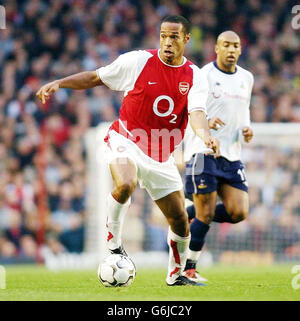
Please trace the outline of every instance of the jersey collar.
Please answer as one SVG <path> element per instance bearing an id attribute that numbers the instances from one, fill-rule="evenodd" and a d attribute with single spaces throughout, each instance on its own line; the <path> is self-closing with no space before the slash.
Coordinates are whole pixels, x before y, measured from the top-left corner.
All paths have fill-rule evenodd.
<path id="1" fill-rule="evenodd" d="M 217 64 L 215 60 L 213 63 L 216 68 L 223 73 L 228 74 L 235 74 L 237 71 L 237 66 L 234 72 L 227 72 L 223 70 L 220 69 Z"/>
<path id="2" fill-rule="evenodd" d="M 187 60 L 186 57 L 183 56 L 183 63 L 179 65 L 176 66 L 165 63 L 160 57 L 159 52 L 160 54 L 160 49 L 158 49 L 157 54 L 160 61 L 164 64 L 170 67 L 177 68 L 177 67 L 181 67 L 185 64 Z"/>

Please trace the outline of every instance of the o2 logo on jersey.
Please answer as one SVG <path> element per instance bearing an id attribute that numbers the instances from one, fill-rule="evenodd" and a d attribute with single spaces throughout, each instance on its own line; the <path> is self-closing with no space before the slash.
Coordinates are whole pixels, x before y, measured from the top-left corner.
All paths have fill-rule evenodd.
<path id="1" fill-rule="evenodd" d="M 174 109 L 174 102 L 172 98 L 166 95 L 161 95 L 156 98 L 153 104 L 153 110 L 156 115 L 160 117 L 166 117 L 171 115 L 172 117 L 172 119 L 168 122 L 172 123 L 176 123 L 177 116 L 176 114 L 172 114 L 172 112 Z M 159 112 L 158 107 L 158 103 L 162 100 L 167 100 L 169 104 L 169 107 L 167 111 L 163 113 Z"/>
<path id="2" fill-rule="evenodd" d="M 212 96 L 216 99 L 220 97 L 222 93 L 222 90 L 219 82 L 216 82 L 212 91 Z"/>

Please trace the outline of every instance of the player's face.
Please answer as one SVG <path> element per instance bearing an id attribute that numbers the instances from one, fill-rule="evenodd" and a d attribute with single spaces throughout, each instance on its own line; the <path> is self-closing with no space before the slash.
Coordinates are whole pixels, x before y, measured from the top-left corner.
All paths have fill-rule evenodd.
<path id="1" fill-rule="evenodd" d="M 241 46 L 240 39 L 237 37 L 226 37 L 219 40 L 216 46 L 217 60 L 224 66 L 230 69 L 231 67 L 236 65 L 240 55 L 241 55 Z"/>
<path id="2" fill-rule="evenodd" d="M 161 59 L 165 62 L 172 65 L 180 65 L 182 62 L 184 50 L 186 45 L 190 38 L 190 34 L 185 34 L 183 30 L 183 25 L 179 23 L 165 22 L 161 24 L 160 33 L 160 49 L 161 47 L 160 55 Z"/>

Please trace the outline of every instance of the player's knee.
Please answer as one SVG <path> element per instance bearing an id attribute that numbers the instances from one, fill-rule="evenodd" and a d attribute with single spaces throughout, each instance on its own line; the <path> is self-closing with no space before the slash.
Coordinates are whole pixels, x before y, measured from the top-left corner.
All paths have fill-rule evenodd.
<path id="1" fill-rule="evenodd" d="M 201 213 L 201 215 L 196 215 L 197 219 L 206 224 L 210 224 L 212 222 L 214 215 L 214 213 L 206 212 L 208 213 Z"/>
<path id="2" fill-rule="evenodd" d="M 233 223 L 238 223 L 246 219 L 248 215 L 248 210 L 246 209 L 238 209 L 240 210 L 236 210 L 232 211 L 231 216 L 231 220 L 232 218 Z"/>
<path id="3" fill-rule="evenodd" d="M 173 217 L 169 217 L 168 221 L 170 225 L 175 233 L 181 236 L 187 236 L 189 232 L 189 229 L 188 216 L 185 210 L 183 209 L 184 210 L 173 212 L 175 213 L 171 216 Z"/>
<path id="4" fill-rule="evenodd" d="M 186 222 L 188 222 L 188 216 L 186 211 L 184 208 L 176 211 L 175 210 L 171 218 L 173 221 L 178 223 L 179 224 Z"/>
<path id="5" fill-rule="evenodd" d="M 206 224 L 210 224 L 214 216 L 215 207 L 212 206 L 211 201 L 211 196 L 208 194 L 203 194 L 201 200 L 201 205 L 198 209 L 197 207 L 195 208 L 196 212 L 196 218 Z"/>
<path id="6" fill-rule="evenodd" d="M 120 203 L 125 203 L 129 198 L 132 194 L 136 186 L 137 182 L 134 180 L 131 181 L 122 183 L 117 186 L 116 189 L 117 198 Z"/>

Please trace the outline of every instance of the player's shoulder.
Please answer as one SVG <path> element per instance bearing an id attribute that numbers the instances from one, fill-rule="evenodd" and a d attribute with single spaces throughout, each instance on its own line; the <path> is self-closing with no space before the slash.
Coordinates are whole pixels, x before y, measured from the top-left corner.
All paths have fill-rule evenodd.
<path id="1" fill-rule="evenodd" d="M 249 80 L 249 82 L 253 83 L 254 79 L 253 73 L 250 71 L 238 65 L 237 66 L 237 71 L 242 75 Z"/>
<path id="2" fill-rule="evenodd" d="M 131 50 L 133 51 L 129 51 L 120 55 L 119 58 L 125 60 L 132 60 L 141 59 L 145 59 L 149 58 L 153 56 L 154 52 L 151 51 L 153 50 Z"/>
<path id="3" fill-rule="evenodd" d="M 187 60 L 185 66 L 191 69 L 192 69 L 194 76 L 194 77 L 201 78 L 205 77 L 205 76 L 201 68 L 189 60 Z"/>
<path id="4" fill-rule="evenodd" d="M 206 71 L 204 72 L 210 71 L 214 69 L 214 63 L 212 62 L 210 62 L 201 67 L 201 70 Z"/>
<path id="5" fill-rule="evenodd" d="M 213 71 L 214 70 L 214 66 L 213 62 L 210 62 L 201 67 L 201 72 L 207 77 L 209 73 Z"/>
<path id="6" fill-rule="evenodd" d="M 141 69 L 153 55 L 152 53 L 146 50 L 132 50 L 134 51 L 129 51 L 120 55 L 119 56 L 116 60 L 115 59 L 114 65 L 121 66 L 126 69 Z"/>

